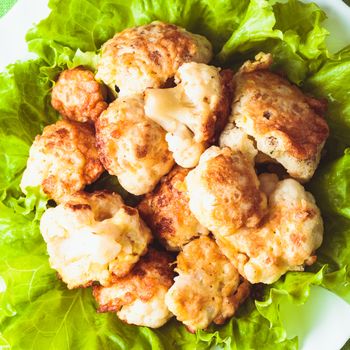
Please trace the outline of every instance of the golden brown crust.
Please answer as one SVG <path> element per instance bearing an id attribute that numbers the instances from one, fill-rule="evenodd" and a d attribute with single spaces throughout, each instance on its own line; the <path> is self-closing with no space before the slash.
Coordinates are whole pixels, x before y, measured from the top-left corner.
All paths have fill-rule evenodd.
<path id="1" fill-rule="evenodd" d="M 101 115 L 96 124 L 96 132 L 97 144 L 101 161 L 110 174 L 117 176 L 122 186 L 128 191 L 137 195 L 146 193 L 152 190 L 158 182 L 162 176 L 170 170 L 174 163 L 171 153 L 168 148 L 165 138 L 165 131 L 157 124 L 144 115 L 143 100 L 142 95 L 136 95 L 123 98 L 119 98 L 109 105 L 108 109 Z"/>
<path id="2" fill-rule="evenodd" d="M 236 100 L 235 104 L 241 104 L 239 112 L 246 114 L 254 125 L 254 129 L 255 137 L 265 136 L 268 133 L 274 133 L 275 137 L 282 141 L 289 154 L 298 159 L 303 160 L 315 157 L 319 150 L 319 146 L 324 143 L 328 136 L 329 130 L 327 123 L 322 116 L 317 113 L 322 109 L 319 104 L 314 103 L 316 100 L 305 96 L 299 89 L 278 75 L 266 70 L 259 70 L 236 75 Z M 277 142 L 277 141 L 271 138 L 271 142 Z"/>
<path id="3" fill-rule="evenodd" d="M 237 288 L 237 290 L 228 297 L 228 303 L 232 305 L 233 313 L 238 309 L 241 304 L 247 299 L 250 294 L 251 288 L 251 284 L 246 280 L 242 277 L 240 275 L 240 283 Z M 213 321 L 214 323 L 219 325 L 224 324 L 227 319 L 227 315 L 226 317 L 221 314 L 216 317 Z"/>
<path id="4" fill-rule="evenodd" d="M 76 68 L 65 70 L 60 74 L 58 79 L 52 90 L 52 98 L 51 102 L 53 107 L 64 117 L 79 122 L 95 122 L 99 116 L 108 106 L 104 99 L 104 93 L 103 86 L 96 81 L 92 72 L 82 67 L 76 67 Z"/>
<path id="5" fill-rule="evenodd" d="M 193 238 L 202 233 L 206 234 L 208 231 L 203 227 L 199 223 L 190 210 L 188 202 L 189 201 L 184 182 L 186 176 L 190 170 L 176 166 L 170 173 L 161 180 L 161 182 L 152 193 L 148 193 L 138 206 L 139 211 L 141 216 L 145 221 L 160 241 L 168 248 L 172 250 L 177 250 Z"/>
<path id="6" fill-rule="evenodd" d="M 223 209 L 225 205 L 231 205 L 235 208 L 234 211 L 239 213 L 242 202 L 246 203 L 250 203 L 248 210 L 244 211 L 234 219 L 232 217 L 232 225 L 235 227 L 240 227 L 246 224 L 249 218 L 254 218 L 253 222 L 248 226 L 256 226 L 265 212 L 261 210 L 262 195 L 254 187 L 250 185 L 256 182 L 254 174 L 243 167 L 237 166 L 239 162 L 245 162 L 243 154 L 237 152 L 234 156 L 225 148 L 221 155 L 208 162 L 207 167 L 207 172 L 203 175 L 202 179 L 211 185 L 210 190 L 220 195 L 221 197 L 218 203 L 218 210 L 213 213 L 213 215 L 216 219 L 225 221 L 227 219 L 225 211 Z M 240 191 L 240 197 L 237 193 L 237 198 L 226 196 L 227 190 L 237 185 L 237 179 L 246 178 L 245 183 L 246 184 L 245 188 Z"/>
<path id="7" fill-rule="evenodd" d="M 121 94 L 139 93 L 144 91 L 148 87 L 160 87 L 166 83 L 167 79 L 173 77 L 180 65 L 186 62 L 194 61 L 207 63 L 211 58 L 211 47 L 209 42 L 203 37 L 192 34 L 177 26 L 160 22 L 154 22 L 147 25 L 127 29 L 117 34 L 103 45 L 102 50 L 102 55 L 98 70 L 98 77 L 102 79 L 107 85 L 116 84 L 120 89 Z M 124 76 L 128 73 L 134 75 L 135 81 L 126 81 Z"/>
<path id="8" fill-rule="evenodd" d="M 137 298 L 145 302 L 146 302 L 152 299 L 157 293 L 159 288 L 169 289 L 173 283 L 174 272 L 172 266 L 173 258 L 168 253 L 157 251 L 154 249 L 150 249 L 146 255 L 141 258 L 128 275 L 119 278 L 115 276 L 112 278 L 110 287 L 96 286 L 93 287 L 93 294 L 99 305 L 98 312 L 104 312 L 119 311 L 123 306 L 133 303 Z M 109 288 L 114 288 L 124 292 L 120 294 L 120 297 L 106 298 L 106 296 L 110 296 L 110 294 L 105 294 L 104 290 Z"/>
<path id="9" fill-rule="evenodd" d="M 178 254 L 177 261 L 177 267 L 175 270 L 180 275 L 175 278 L 175 284 L 170 288 L 166 297 L 166 302 L 169 308 L 179 320 L 183 322 L 191 332 L 199 329 L 205 329 L 213 321 L 218 324 L 222 324 L 225 320 L 233 315 L 239 306 L 249 294 L 249 285 L 247 282 L 241 283 L 242 281 L 237 271 L 227 258 L 223 255 L 215 242 L 209 237 L 203 236 L 192 241 L 184 247 L 183 251 Z"/>
<path id="10" fill-rule="evenodd" d="M 233 151 L 226 147 L 221 149 L 212 145 L 202 156 L 199 165 L 193 170 L 189 174 L 186 179 L 186 183 L 189 193 L 191 210 L 199 221 L 203 225 L 213 232 L 219 232 L 224 235 L 232 233 L 242 226 L 255 227 L 266 213 L 266 197 L 259 189 L 259 183 L 253 167 L 250 161 L 239 151 Z"/>
<path id="11" fill-rule="evenodd" d="M 288 179 L 278 182 L 269 197 L 269 213 L 263 219 L 258 227 L 254 228 L 242 227 L 234 233 L 226 236 L 216 235 L 216 240 L 221 250 L 231 261 L 238 270 L 240 274 L 252 283 L 272 283 L 289 270 L 303 270 L 303 265 L 306 261 L 311 263 L 316 260 L 312 257 L 315 251 L 320 245 L 322 241 L 323 229 L 322 218 L 312 196 L 296 181 L 292 179 Z"/>
<path id="12" fill-rule="evenodd" d="M 104 170 L 100 162 L 95 144 L 94 129 L 89 125 L 66 120 L 62 120 L 44 128 L 42 135 L 36 137 L 31 149 L 26 171 L 22 179 L 21 187 L 24 188 L 31 185 L 32 177 L 41 184 L 44 192 L 51 198 L 58 202 L 62 201 L 65 196 L 81 190 L 88 184 L 90 184 L 98 178 Z"/>
<path id="13" fill-rule="evenodd" d="M 273 58 L 271 54 L 270 53 L 266 54 L 264 52 L 260 52 L 255 56 L 254 60 L 249 60 L 244 63 L 239 69 L 239 73 L 247 73 L 260 70 L 268 70 L 272 64 L 273 62 Z"/>

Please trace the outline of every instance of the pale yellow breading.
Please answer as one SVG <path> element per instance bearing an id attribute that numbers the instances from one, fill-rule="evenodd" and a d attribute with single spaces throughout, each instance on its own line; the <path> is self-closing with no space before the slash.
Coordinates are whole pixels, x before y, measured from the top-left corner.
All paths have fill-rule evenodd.
<path id="1" fill-rule="evenodd" d="M 232 108 L 232 120 L 249 135 L 255 139 L 258 149 L 283 165 L 291 176 L 302 181 L 307 181 L 313 176 L 319 162 L 321 151 L 329 133 L 328 125 L 322 115 L 325 107 L 323 102 L 317 100 L 304 95 L 299 88 L 292 84 L 282 77 L 267 70 L 266 64 L 260 61 L 255 65 L 251 62 L 245 65 L 235 76 L 235 96 Z"/>
<path id="2" fill-rule="evenodd" d="M 66 70 L 60 73 L 59 77 L 52 90 L 52 105 L 63 117 L 80 122 L 94 122 L 107 107 L 107 104 L 104 100 L 105 91 L 103 86 L 96 81 L 92 72 L 82 67 L 77 67 L 77 68 Z"/>
<path id="3" fill-rule="evenodd" d="M 231 317 L 249 294 L 249 284 L 241 279 L 236 269 L 226 257 L 221 253 L 219 248 L 213 240 L 205 235 L 188 243 L 179 254 L 177 258 L 177 266 L 175 271 L 180 275 L 174 278 L 175 282 L 166 295 L 166 304 L 171 312 L 175 315 L 177 319 L 185 324 L 189 330 L 193 331 L 207 328 L 211 322 L 222 324 L 227 318 Z"/>
<path id="4" fill-rule="evenodd" d="M 48 209 L 42 216 L 40 224 L 40 230 L 47 245 L 51 267 L 56 270 L 69 289 L 89 285 L 96 280 L 103 285 L 108 285 L 112 273 L 118 276 L 123 276 L 127 274 L 142 255 L 146 253 L 148 243 L 152 240 L 151 232 L 140 218 L 137 210 L 124 205 L 119 195 L 114 193 L 98 192 L 90 194 L 81 192 L 73 195 L 65 202 L 53 208 Z"/>
<path id="5" fill-rule="evenodd" d="M 168 290 L 173 283 L 174 274 L 172 265 L 173 259 L 168 253 L 158 251 L 151 249 L 145 256 L 141 258 L 131 271 L 126 276 L 118 278 L 114 277 L 111 285 L 106 287 L 100 286 L 94 286 L 93 291 L 94 296 L 99 305 L 98 312 L 116 312 L 119 318 L 128 324 L 132 324 L 154 328 L 158 328 L 167 322 L 173 316 L 165 304 L 165 296 Z"/>
<path id="6" fill-rule="evenodd" d="M 254 142 L 243 130 L 239 128 L 231 121 L 229 121 L 220 135 L 219 140 L 219 145 L 222 149 L 222 147 L 228 147 L 235 151 L 236 150 L 241 151 L 245 156 L 251 160 L 252 164 L 254 164 L 256 156 L 257 156 L 258 152 L 255 146 Z"/>
<path id="7" fill-rule="evenodd" d="M 156 88 L 161 87 L 166 83 L 168 79 L 173 77 L 178 68 L 184 63 L 193 61 L 198 62 L 207 63 L 211 60 L 212 54 L 212 48 L 210 43 L 205 37 L 187 32 L 185 29 L 177 26 L 156 21 L 150 24 L 142 26 L 127 29 L 117 34 L 102 46 L 102 52 L 98 67 L 97 78 L 102 80 L 113 89 L 116 84 L 120 90 L 120 94 L 125 95 L 141 93 L 147 88 Z"/>
<path id="8" fill-rule="evenodd" d="M 83 189 L 87 185 L 92 183 L 101 175 L 104 170 L 98 156 L 93 128 L 89 125 L 66 120 L 62 120 L 45 127 L 42 134 L 36 137 L 31 147 L 26 169 L 23 174 L 20 186 L 23 192 L 26 193 L 26 188 L 29 187 L 41 186 L 43 190 L 49 197 L 59 203 L 63 200 L 65 196 L 69 195 Z"/>
<path id="9" fill-rule="evenodd" d="M 165 89 L 147 89 L 145 92 L 145 112 L 147 116 L 162 126 L 167 132 L 166 138 L 169 144 L 169 148 L 173 153 L 176 163 L 182 167 L 189 168 L 196 166 L 200 156 L 210 141 L 214 139 L 216 134 L 225 124 L 230 111 L 230 105 L 232 96 L 231 91 L 230 72 L 225 70 L 221 76 L 219 68 L 200 63 L 190 62 L 192 63 L 184 63 L 177 71 L 175 77 L 176 87 Z"/>
<path id="10" fill-rule="evenodd" d="M 162 176 L 169 172 L 174 163 L 171 153 L 168 148 L 165 138 L 165 131 L 156 123 L 144 115 L 144 103 L 142 95 L 133 95 L 135 96 L 120 97 L 110 104 L 107 110 L 102 113 L 96 124 L 96 137 L 101 161 L 109 173 L 117 176 L 120 183 L 128 192 L 136 195 L 140 195 L 152 191 Z"/>
<path id="11" fill-rule="evenodd" d="M 208 230 L 200 224 L 189 209 L 189 200 L 184 182 L 186 176 L 190 170 L 176 166 L 168 175 L 163 178 L 160 183 L 153 192 L 147 194 L 137 207 L 141 216 L 145 221 L 159 240 L 170 250 L 178 250 L 192 239 L 202 234 L 209 234 Z"/>
<path id="12" fill-rule="evenodd" d="M 322 244 L 323 230 L 323 224 L 319 209 L 316 205 L 313 196 L 304 190 L 303 186 L 293 179 L 283 180 L 277 183 L 276 178 L 270 175 L 264 175 L 262 188 L 269 194 L 269 213 L 257 228 L 249 228 L 243 227 L 230 235 L 223 236 L 215 234 L 217 242 L 223 252 L 237 268 L 240 274 L 252 283 L 273 283 L 289 270 L 303 270 L 304 264 L 312 264 L 315 260 L 314 252 Z"/>
<path id="13" fill-rule="evenodd" d="M 233 233 L 242 226 L 254 227 L 258 224 L 266 212 L 266 195 L 259 190 L 259 182 L 252 164 L 250 160 L 240 151 L 234 151 L 226 147 L 222 149 L 212 146 L 204 152 L 197 167 L 189 172 L 186 178 L 186 184 L 190 200 L 189 204 L 192 212 L 200 223 L 214 233 L 219 233 L 222 235 L 227 235 Z"/>

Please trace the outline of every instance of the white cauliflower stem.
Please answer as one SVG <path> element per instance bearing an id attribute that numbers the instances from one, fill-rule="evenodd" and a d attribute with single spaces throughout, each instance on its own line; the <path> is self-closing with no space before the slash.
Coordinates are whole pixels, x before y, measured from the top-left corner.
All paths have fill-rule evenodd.
<path id="1" fill-rule="evenodd" d="M 176 163 L 183 167 L 192 167 L 197 164 L 201 153 L 205 150 L 207 142 L 213 138 L 215 131 L 215 126 L 216 122 L 220 117 L 220 104 L 225 99 L 223 86 L 219 69 L 215 67 L 192 62 L 183 64 L 178 70 L 175 77 L 176 87 L 165 89 L 147 89 L 145 92 L 145 112 L 147 116 L 162 126 L 167 132 L 166 138 L 168 142 L 169 148 L 173 153 Z"/>

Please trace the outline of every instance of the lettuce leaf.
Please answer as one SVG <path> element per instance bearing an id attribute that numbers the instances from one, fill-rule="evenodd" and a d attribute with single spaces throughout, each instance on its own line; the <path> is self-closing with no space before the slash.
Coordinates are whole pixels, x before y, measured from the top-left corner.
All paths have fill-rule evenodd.
<path id="1" fill-rule="evenodd" d="M 245 14 L 241 21 L 239 26 L 232 34 L 219 53 L 218 58 L 220 62 L 224 62 L 228 60 L 237 53 L 242 52 L 246 52 L 255 47 L 262 41 L 266 42 L 270 38 L 282 39 L 283 35 L 281 31 L 274 29 L 276 21 L 272 6 L 267 2 L 263 0 L 252 0 L 249 5 Z"/>
<path id="2" fill-rule="evenodd" d="M 44 62 L 40 61 L 29 61 L 27 62 L 14 64 L 9 66 L 6 71 L 0 74 L 1 99 L 0 110 L 0 198 L 4 199 L 10 190 L 12 196 L 18 197 L 20 193 L 19 188 L 20 177 L 26 165 L 30 145 L 31 145 L 35 136 L 40 133 L 45 125 L 52 123 L 57 119 L 57 114 L 50 105 L 50 99 L 49 95 L 51 84 L 47 76 L 39 72 Z"/>
<path id="3" fill-rule="evenodd" d="M 349 149 L 346 149 L 344 155 L 338 159 L 322 166 L 320 168 L 310 185 L 311 190 L 315 196 L 316 200 L 322 211 L 325 225 L 325 230 L 324 241 L 318 252 L 318 262 L 314 269 L 327 263 L 329 266 L 329 273 L 325 277 L 324 286 L 338 294 L 350 303 L 350 201 L 350 158 Z"/>
<path id="4" fill-rule="evenodd" d="M 214 3 L 209 0 L 170 0 L 165 7 L 161 0 L 131 0 L 127 6 L 123 0 L 97 0 L 92 3 L 87 0 L 66 0 L 58 1 L 50 0 L 49 5 L 52 10 L 48 18 L 42 21 L 27 34 L 28 47 L 51 66 L 59 67 L 72 61 L 77 50 L 92 52 L 97 51 L 104 42 L 125 28 L 143 24 L 158 20 L 177 24 L 193 32 L 205 35 L 212 43 L 217 55 L 215 61 L 222 65 L 229 65 L 233 62 L 239 63 L 258 52 L 264 50 L 273 53 L 276 63 L 276 69 L 282 68 L 293 82 L 300 84 L 311 67 L 318 64 L 320 56 L 327 55 L 325 41 L 328 32 L 320 25 L 326 17 L 323 11 L 315 4 L 304 4 L 296 0 L 291 0 L 285 4 L 273 4 L 265 0 L 221 0 Z M 290 21 L 292 12 L 294 20 Z"/>
<path id="5" fill-rule="evenodd" d="M 316 197 L 317 202 L 322 210 L 323 213 L 332 214 L 338 214 L 350 219 L 350 149 L 346 149 L 345 154 L 340 158 L 320 168 L 316 176 L 311 183 L 311 187 Z"/>
<path id="6" fill-rule="evenodd" d="M 48 124 L 54 122 L 57 118 L 57 114 L 50 105 L 50 98 L 49 94 L 51 86 L 49 79 L 44 75 L 39 72 L 42 65 L 42 61 L 29 61 L 23 63 L 10 65 L 5 72 L 0 74 L 1 99 L 0 110 L 0 137 L 14 136 L 30 145 L 37 134 L 41 132 L 43 127 Z"/>
<path id="7" fill-rule="evenodd" d="M 283 38 L 270 50 L 273 54 L 275 62 L 274 69 L 285 72 L 290 80 L 297 84 L 301 84 L 307 75 L 315 71 L 323 58 L 328 57 L 328 52 L 325 43 L 328 32 L 321 24 L 325 19 L 326 15 L 315 3 L 305 4 L 295 0 L 292 0 L 286 3 L 276 3 L 273 8 L 276 19 L 276 27 L 284 33 Z"/>
<path id="8" fill-rule="evenodd" d="M 162 0 L 95 0 L 50 0 L 51 14 L 27 34 L 29 48 L 39 56 L 38 60 L 13 64 L 0 77 L 0 228 L 0 348 L 37 349 L 187 349 L 297 349 L 299 340 L 288 338 L 280 316 L 280 305 L 286 299 L 300 305 L 309 297 L 310 284 L 325 286 L 350 302 L 350 223 L 348 183 L 349 153 L 341 154 L 350 143 L 350 101 L 347 94 L 350 78 L 350 49 L 346 48 L 337 55 L 330 57 L 325 46 L 326 30 L 321 26 L 326 14 L 314 4 L 306 4 L 293 0 L 283 4 L 262 0 L 241 1 L 237 0 L 169 0 L 166 7 Z M 318 263 L 307 272 L 289 273 L 270 287 L 256 286 L 253 295 L 230 321 L 223 326 L 211 326 L 208 330 L 191 334 L 174 319 L 158 330 L 125 325 L 112 314 L 97 314 L 90 289 L 68 291 L 49 266 L 46 248 L 39 231 L 40 217 L 47 204 L 47 199 L 36 189 L 32 189 L 26 198 L 21 195 L 19 183 L 32 141 L 44 126 L 55 121 L 58 115 L 50 106 L 50 89 L 54 78 L 63 68 L 84 65 L 94 71 L 100 46 L 116 32 L 131 26 L 148 23 L 156 19 L 181 25 L 191 31 L 205 35 L 210 39 L 217 55 L 216 62 L 232 67 L 261 50 L 272 52 L 275 62 L 274 69 L 284 71 L 293 82 L 304 85 L 312 94 L 329 99 L 329 120 L 332 138 L 327 147 L 327 153 L 310 188 L 316 197 L 325 219 L 325 240 L 318 252 Z M 88 189 L 108 188 L 121 191 L 117 178 L 105 175 Z M 136 203 L 138 199 L 123 192 L 128 203 Z"/>
<path id="9" fill-rule="evenodd" d="M 327 119 L 331 129 L 331 136 L 343 141 L 349 146 L 350 144 L 350 109 L 349 98 L 350 66 L 350 47 L 349 45 L 337 54 L 325 61 L 317 72 L 306 81 L 305 88 L 307 89 L 316 96 L 325 98 L 329 101 L 328 108 Z"/>

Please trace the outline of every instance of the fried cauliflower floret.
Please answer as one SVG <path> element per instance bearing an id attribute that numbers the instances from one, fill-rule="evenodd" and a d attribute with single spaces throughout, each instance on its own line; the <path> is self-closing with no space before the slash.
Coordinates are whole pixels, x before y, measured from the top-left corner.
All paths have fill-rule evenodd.
<path id="1" fill-rule="evenodd" d="M 53 107 L 64 117 L 79 122 L 94 122 L 107 107 L 107 104 L 104 100 L 104 96 L 105 92 L 103 86 L 96 81 L 92 72 L 81 67 L 78 67 L 73 69 L 65 70 L 60 74 L 58 79 L 52 90 L 52 98 L 51 102 Z"/>
<path id="2" fill-rule="evenodd" d="M 235 99 L 232 109 L 232 120 L 249 135 L 255 139 L 258 149 L 283 165 L 291 176 L 301 181 L 307 181 L 313 176 L 319 162 L 321 151 L 329 133 L 329 128 L 321 113 L 324 107 L 322 102 L 306 96 L 296 87 L 280 76 L 267 70 L 265 65 L 255 65 L 251 63 L 244 67 L 235 77 Z"/>
<path id="3" fill-rule="evenodd" d="M 171 266 L 173 259 L 168 253 L 158 251 L 151 249 L 145 256 L 141 258 L 128 275 L 119 278 L 114 277 L 111 285 L 106 287 L 100 286 L 94 286 L 93 290 L 93 294 L 99 305 L 98 312 L 116 312 L 119 318 L 128 324 L 132 324 L 154 328 L 158 328 L 167 322 L 173 316 L 165 304 L 165 295 L 173 283 L 174 272 Z"/>
<path id="4" fill-rule="evenodd" d="M 94 281 L 98 281 L 103 285 L 108 285 L 112 273 L 117 276 L 123 276 L 127 274 L 142 255 L 146 253 L 148 244 L 151 240 L 151 232 L 140 218 L 137 210 L 124 205 L 119 195 L 114 193 L 98 192 L 90 194 L 81 192 L 71 196 L 68 201 L 48 210 L 43 214 L 40 225 L 40 229 L 47 246 L 51 267 L 56 270 L 69 289 L 89 285 Z"/>
<path id="5" fill-rule="evenodd" d="M 152 193 L 147 194 L 138 207 L 141 216 L 149 226 L 158 239 L 170 250 L 178 250 L 192 239 L 202 234 L 209 234 L 208 230 L 200 224 L 189 209 L 189 200 L 184 182 L 185 178 L 190 169 L 181 168 L 177 166 L 166 176 L 161 181 L 161 182 Z"/>
<path id="6" fill-rule="evenodd" d="M 220 252 L 219 248 L 211 238 L 203 236 L 192 241 L 184 247 L 183 251 L 178 254 L 177 261 L 177 266 L 175 270 L 179 275 L 174 280 L 175 282 L 166 295 L 166 304 L 171 312 L 192 331 L 207 328 L 211 322 L 218 324 L 222 324 L 227 318 L 231 317 L 249 294 L 249 285 L 246 281 L 242 281 L 236 269 L 226 257 Z"/>
<path id="7" fill-rule="evenodd" d="M 52 125 L 45 127 L 42 134 L 36 137 L 30 149 L 29 159 L 20 184 L 22 191 L 26 194 L 26 188 L 29 187 L 41 186 L 43 190 L 49 197 L 57 202 L 61 202 L 65 196 L 69 195 L 83 189 L 87 185 L 92 183 L 101 175 L 104 170 L 102 165 L 99 160 L 93 128 L 88 125 L 66 120 L 61 120 Z"/>
<path id="8" fill-rule="evenodd" d="M 203 63 L 208 63 L 212 57 L 212 48 L 210 43 L 205 37 L 187 32 L 186 30 L 177 26 L 156 21 L 151 24 L 127 29 L 117 34 L 102 46 L 102 54 L 98 67 L 97 78 L 102 80 L 113 89 L 116 84 L 120 90 L 120 95 L 126 95 L 138 93 L 142 93 L 146 88 L 156 88 L 161 87 L 166 83 L 168 79 L 173 77 L 178 69 L 183 63 L 192 61 Z"/>
<path id="9" fill-rule="evenodd" d="M 197 167 L 188 173 L 185 181 L 188 191 L 190 209 L 200 223 L 214 233 L 219 233 L 225 235 L 233 233 L 241 226 L 253 227 L 257 225 L 266 212 L 266 195 L 259 190 L 259 182 L 253 166 L 248 158 L 244 156 L 241 151 L 234 151 L 226 147 L 222 149 L 212 146 L 204 152 Z"/>
<path id="10" fill-rule="evenodd" d="M 269 213 L 263 220 L 259 227 L 255 228 L 242 227 L 232 234 L 224 237 L 216 234 L 216 240 L 224 254 L 229 258 L 236 267 L 241 275 L 245 277 L 250 283 L 273 283 L 289 270 L 303 270 L 304 264 L 312 264 L 315 260 L 314 252 L 322 244 L 323 226 L 321 215 L 312 195 L 304 190 L 303 186 L 293 179 L 282 180 L 276 184 L 276 178 L 269 177 L 262 180 L 264 190 L 271 193 L 269 197 Z"/>
<path id="11" fill-rule="evenodd" d="M 242 152 L 246 157 L 250 159 L 253 164 L 256 156 L 257 156 L 258 152 L 254 144 L 253 140 L 249 138 L 247 134 L 241 129 L 237 127 L 234 123 L 228 122 L 226 126 L 221 134 L 219 138 L 219 145 L 221 148 L 225 147 L 229 147 L 233 150 L 238 150 Z"/>
<path id="12" fill-rule="evenodd" d="M 175 77 L 176 87 L 165 89 L 147 89 L 145 92 L 145 111 L 147 116 L 159 124 L 168 132 L 167 139 L 169 145 L 169 149 L 173 152 L 176 163 L 183 167 L 194 167 L 198 162 L 200 155 L 206 147 L 206 143 L 214 138 L 216 130 L 216 121 L 222 127 L 225 123 L 229 113 L 229 101 L 231 97 L 227 92 L 229 84 L 226 77 L 224 82 L 222 77 L 218 68 L 199 63 L 192 62 L 190 63 L 184 63 L 178 70 Z"/>
<path id="13" fill-rule="evenodd" d="M 121 185 L 129 192 L 136 195 L 140 195 L 152 191 L 162 176 L 169 172 L 174 163 L 172 156 L 167 146 L 164 130 L 156 123 L 144 115 L 144 103 L 142 95 L 136 95 L 122 98 L 119 98 L 109 105 L 108 109 L 102 114 L 96 124 L 96 137 L 101 161 L 109 173 L 117 176 Z"/>

